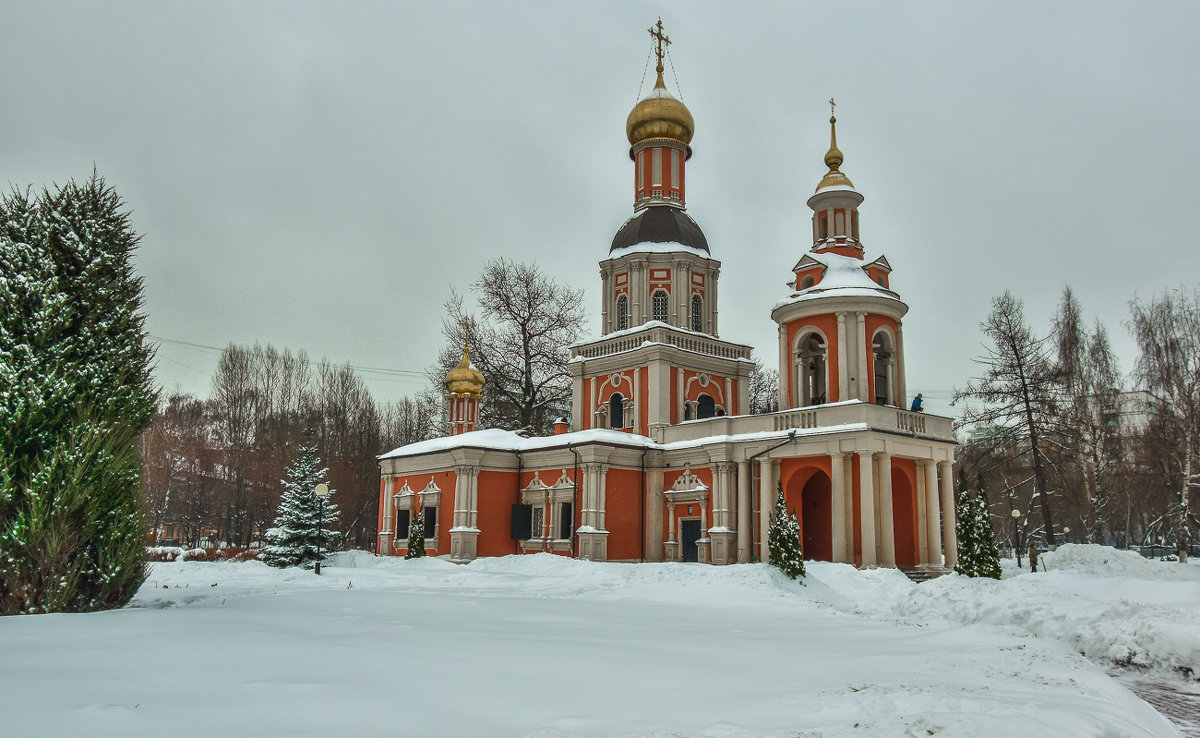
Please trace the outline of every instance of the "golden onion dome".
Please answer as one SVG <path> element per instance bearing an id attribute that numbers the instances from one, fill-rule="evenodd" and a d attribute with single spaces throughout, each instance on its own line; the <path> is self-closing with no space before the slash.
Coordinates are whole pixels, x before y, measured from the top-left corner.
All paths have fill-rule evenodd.
<path id="1" fill-rule="evenodd" d="M 635 105 L 627 119 L 627 136 L 631 145 L 636 145 L 643 141 L 654 138 L 672 139 L 686 145 L 690 144 L 694 131 L 694 120 L 686 106 L 667 92 L 660 65 L 656 84 L 650 94 Z"/>
<path id="2" fill-rule="evenodd" d="M 445 384 L 449 393 L 455 394 L 467 394 L 475 396 L 480 394 L 485 382 L 483 375 L 471 365 L 467 350 L 464 346 L 463 357 L 457 366 L 448 373 L 445 379 Z"/>
<path id="3" fill-rule="evenodd" d="M 854 188 L 854 186 L 847 176 L 839 170 L 844 160 L 842 152 L 837 148 L 836 137 L 836 117 L 831 115 L 830 121 L 831 127 L 831 146 L 825 156 L 824 161 L 829 169 L 816 188 L 817 192 L 827 188 L 838 187 Z"/>

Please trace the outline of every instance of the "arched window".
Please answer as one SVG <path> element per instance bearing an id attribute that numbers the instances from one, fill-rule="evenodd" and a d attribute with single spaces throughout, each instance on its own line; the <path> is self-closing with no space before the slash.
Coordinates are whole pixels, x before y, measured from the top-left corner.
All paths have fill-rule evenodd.
<path id="1" fill-rule="evenodd" d="M 891 338 L 885 331 L 879 331 L 874 336 L 872 342 L 873 374 L 874 380 L 874 400 L 877 405 L 896 405 L 896 394 L 894 390 L 895 370 L 895 353 Z"/>
<path id="2" fill-rule="evenodd" d="M 702 311 L 702 298 L 698 293 L 692 296 L 691 307 L 691 330 L 698 332 L 703 332 Z"/>
<path id="3" fill-rule="evenodd" d="M 668 306 L 669 300 L 667 292 L 663 290 L 658 290 L 653 293 L 652 300 L 652 319 L 656 321 L 668 322 Z"/>
<path id="4" fill-rule="evenodd" d="M 817 333 L 810 333 L 802 337 L 797 347 L 794 378 L 795 384 L 793 407 L 801 407 L 827 403 L 826 386 L 827 362 L 827 349 L 823 337 Z"/>
<path id="5" fill-rule="evenodd" d="M 851 235 L 853 239 L 858 240 L 859 236 L 858 220 L 857 211 L 851 211 Z"/>
<path id="6" fill-rule="evenodd" d="M 715 416 L 715 402 L 713 398 L 706 394 L 701 394 L 697 401 L 697 417 L 700 419 L 710 418 Z"/>
<path id="7" fill-rule="evenodd" d="M 807 289 L 813 286 L 814 282 L 814 279 L 812 275 L 807 275 L 802 278 L 800 285 L 801 290 Z"/>
<path id="8" fill-rule="evenodd" d="M 685 421 L 694 419 L 693 418 L 692 402 L 685 402 L 684 405 L 683 418 Z"/>
<path id="9" fill-rule="evenodd" d="M 621 394 L 616 393 L 611 396 L 609 403 L 609 427 L 613 429 L 624 429 L 624 399 Z"/>
<path id="10" fill-rule="evenodd" d="M 629 328 L 629 322 L 628 299 L 625 294 L 618 296 L 616 305 L 617 319 L 617 330 L 621 331 Z"/>

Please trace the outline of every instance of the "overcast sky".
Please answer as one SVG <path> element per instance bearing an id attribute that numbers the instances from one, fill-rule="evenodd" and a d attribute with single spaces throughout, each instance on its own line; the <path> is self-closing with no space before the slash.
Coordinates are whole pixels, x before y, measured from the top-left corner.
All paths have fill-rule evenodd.
<path id="1" fill-rule="evenodd" d="M 1073 286 L 1088 316 L 1105 322 L 1127 369 L 1136 353 L 1124 325 L 1130 299 L 1200 282 L 1200 84 L 1200 5 L 1193 3 L 698 3 L 694 2 L 516 3 L 59 3 L 1 0 L 0 27 L 0 184 L 35 187 L 90 175 L 93 164 L 127 202 L 143 240 L 136 263 L 145 280 L 147 328 L 157 338 L 212 347 L 263 342 L 362 367 L 412 370 L 413 376 L 366 374 L 376 398 L 391 402 L 418 389 L 439 348 L 442 307 L 452 285 L 462 290 L 488 256 L 538 262 L 546 272 L 587 291 L 590 337 L 599 332 L 599 261 L 632 208 L 632 169 L 623 125 L 642 83 L 651 41 L 645 30 L 661 15 L 672 44 L 668 86 L 692 111 L 697 126 L 688 171 L 688 206 L 723 265 L 719 284 L 721 337 L 754 345 L 761 359 L 776 360 L 772 304 L 788 295 L 789 269 L 811 245 L 808 200 L 824 171 L 830 97 L 836 97 L 842 168 L 864 196 L 860 228 L 869 259 L 884 253 L 895 269 L 892 284 L 911 308 L 905 323 L 909 391 L 925 391 L 928 410 L 945 413 L 950 391 L 978 372 L 979 330 L 992 296 L 1008 288 L 1024 301 L 1030 322 L 1044 331 L 1065 284 Z M 158 349 L 158 377 L 165 387 L 207 396 L 218 352 L 167 342 Z"/>

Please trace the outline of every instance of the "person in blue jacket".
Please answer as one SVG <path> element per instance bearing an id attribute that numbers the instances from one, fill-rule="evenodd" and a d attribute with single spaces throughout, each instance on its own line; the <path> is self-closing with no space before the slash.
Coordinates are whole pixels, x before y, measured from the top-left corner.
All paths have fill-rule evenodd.
<path id="1" fill-rule="evenodd" d="M 910 408 L 912 412 L 922 412 L 923 408 L 923 395 L 919 392 L 914 399 Z"/>

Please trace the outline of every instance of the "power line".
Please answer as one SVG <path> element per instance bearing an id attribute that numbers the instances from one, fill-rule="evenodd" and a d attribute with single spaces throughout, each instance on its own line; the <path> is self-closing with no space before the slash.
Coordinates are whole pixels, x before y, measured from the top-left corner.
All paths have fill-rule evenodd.
<path id="1" fill-rule="evenodd" d="M 418 379 L 425 380 L 427 376 L 424 371 L 361 366 L 346 362 L 333 364 L 336 366 L 348 368 L 358 372 L 396 377 L 406 379 Z M 160 343 L 174 345 L 219 354 L 223 353 L 226 349 L 213 346 L 163 337 L 149 334 L 149 338 Z"/>

